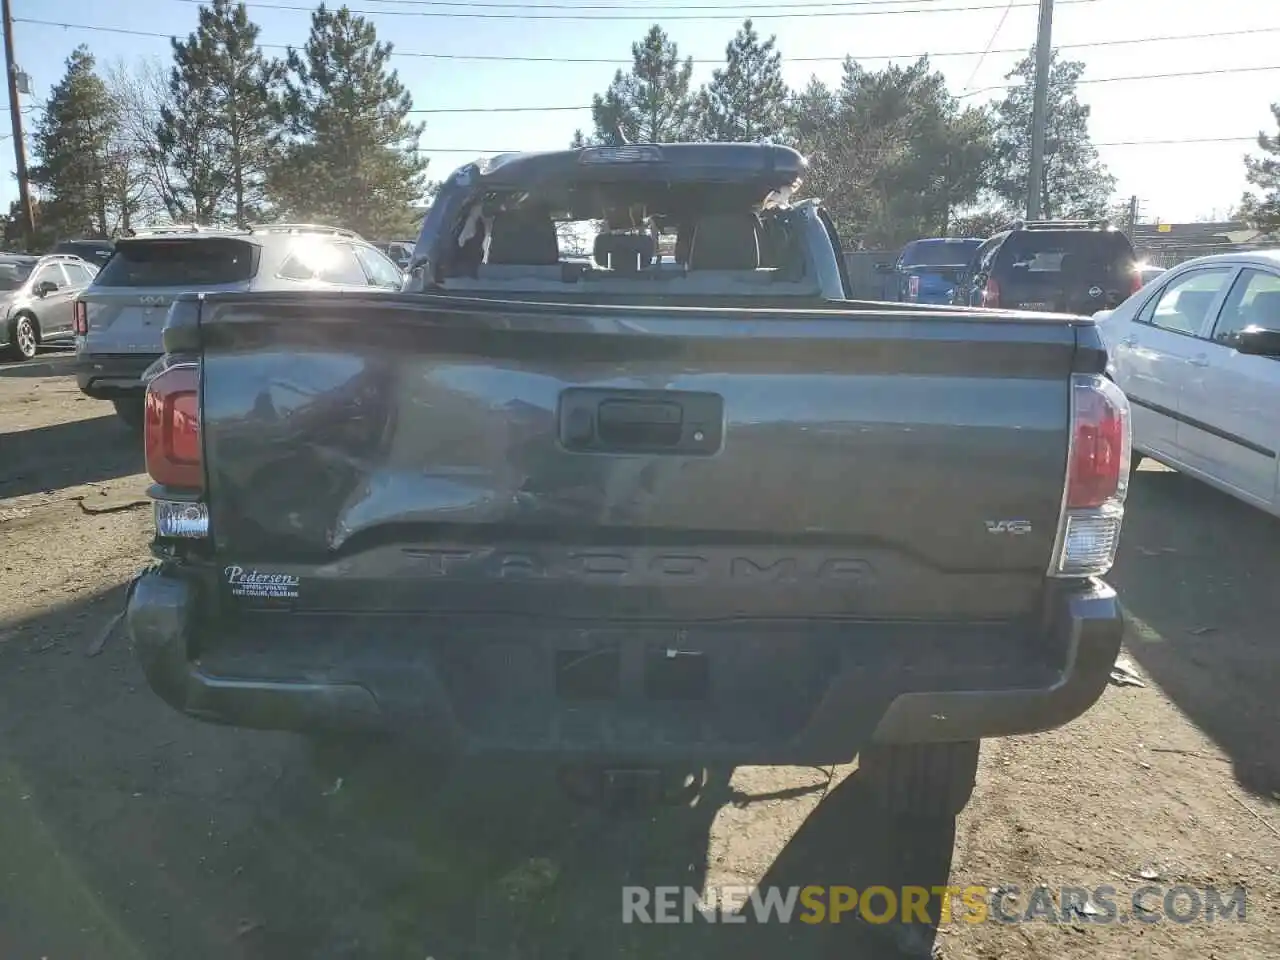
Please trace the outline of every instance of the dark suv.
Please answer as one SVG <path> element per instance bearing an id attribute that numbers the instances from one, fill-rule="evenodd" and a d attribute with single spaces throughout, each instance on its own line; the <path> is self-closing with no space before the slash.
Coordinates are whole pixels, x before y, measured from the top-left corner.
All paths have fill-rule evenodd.
<path id="1" fill-rule="evenodd" d="M 80 239 L 59 241 L 49 253 L 71 255 L 79 257 L 92 264 L 99 269 L 103 267 L 114 251 L 114 242 L 106 239 Z"/>
<path id="2" fill-rule="evenodd" d="M 1096 311 L 1115 307 L 1142 286 L 1134 250 L 1128 238 L 1104 220 L 1026 221 L 1017 220 L 980 245 L 956 284 L 954 302 L 959 305 L 1033 310 L 1093 315 Z"/>

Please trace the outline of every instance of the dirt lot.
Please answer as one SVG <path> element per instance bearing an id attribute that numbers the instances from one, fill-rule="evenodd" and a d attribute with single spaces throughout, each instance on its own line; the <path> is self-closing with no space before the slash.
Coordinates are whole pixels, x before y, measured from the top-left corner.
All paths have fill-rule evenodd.
<path id="1" fill-rule="evenodd" d="M 462 769 L 438 784 L 415 762 L 338 782 L 322 775 L 294 737 L 217 729 L 176 716 L 149 693 L 118 632 L 96 658 L 85 655 L 121 604 L 124 582 L 145 561 L 150 512 L 138 504 L 145 482 L 137 446 L 104 405 L 79 396 L 62 354 L 49 353 L 28 364 L 0 368 L 0 958 L 506 958 L 783 956 L 1018 958 L 1272 958 L 1280 954 L 1280 636 L 1280 524 L 1168 471 L 1148 466 L 1136 477 L 1122 558 L 1113 577 L 1132 616 L 1127 648 L 1147 686 L 1113 686 L 1086 717 L 1053 734 L 985 744 L 976 799 L 958 821 L 931 832 L 894 833 L 871 813 L 855 769 L 747 769 L 719 772 L 698 805 L 615 817 L 562 800 L 548 771 L 493 764 Z M 1023 914 L 1044 882 L 1061 910 L 1059 887 L 1113 885 L 1123 922 L 943 923 L 938 930 L 867 924 L 623 925 L 621 885 L 896 885 L 1020 887 L 1005 911 Z M 1158 912 L 1130 919 L 1132 891 L 1146 884 L 1248 888 L 1246 919 L 1178 923 Z"/>

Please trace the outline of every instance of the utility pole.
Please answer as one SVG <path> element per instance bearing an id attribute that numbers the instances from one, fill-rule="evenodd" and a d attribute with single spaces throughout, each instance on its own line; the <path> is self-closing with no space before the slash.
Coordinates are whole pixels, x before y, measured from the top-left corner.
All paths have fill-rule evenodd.
<path id="1" fill-rule="evenodd" d="M 1137 222 L 1139 214 L 1139 199 L 1136 194 L 1130 197 L 1126 233 L 1131 237 L 1134 232 Z"/>
<path id="2" fill-rule="evenodd" d="M 1031 220 L 1040 219 L 1042 206 L 1041 193 L 1044 165 L 1047 101 L 1050 68 L 1053 0 L 1040 0 L 1036 54 L 1035 83 L 1033 93 L 1032 136 L 1028 190 L 1027 218 Z"/>
<path id="3" fill-rule="evenodd" d="M 29 188 L 24 139 L 18 88 L 18 73 L 14 55 L 13 28 L 10 0 L 0 0 L 0 17 L 3 21 L 4 51 L 15 158 L 15 171 L 18 182 L 20 209 L 22 219 L 24 244 L 32 244 L 34 237 L 34 219 Z"/>

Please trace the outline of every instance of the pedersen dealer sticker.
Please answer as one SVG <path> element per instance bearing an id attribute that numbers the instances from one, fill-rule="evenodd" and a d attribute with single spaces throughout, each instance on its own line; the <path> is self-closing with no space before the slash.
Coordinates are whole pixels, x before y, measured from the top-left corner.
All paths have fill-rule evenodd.
<path id="1" fill-rule="evenodd" d="M 237 565 L 229 565 L 223 571 L 232 596 L 239 597 L 273 599 L 297 599 L 300 581 L 298 576 L 284 573 L 247 569 Z"/>

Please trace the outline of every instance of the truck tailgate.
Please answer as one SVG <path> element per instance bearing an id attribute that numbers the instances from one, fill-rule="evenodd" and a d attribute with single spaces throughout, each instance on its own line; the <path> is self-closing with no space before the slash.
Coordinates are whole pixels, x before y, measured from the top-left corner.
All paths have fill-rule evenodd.
<path id="1" fill-rule="evenodd" d="M 172 322 L 165 344 L 202 350 L 202 425 L 212 532 L 229 580 L 248 571 L 299 578 L 291 606 L 319 610 L 685 620 L 764 617 L 1002 620 L 1032 613 L 1040 599 L 1062 502 L 1076 329 L 1067 320 L 947 311 L 731 310 L 484 302 L 458 298 L 264 294 L 205 300 L 197 322 Z"/>

